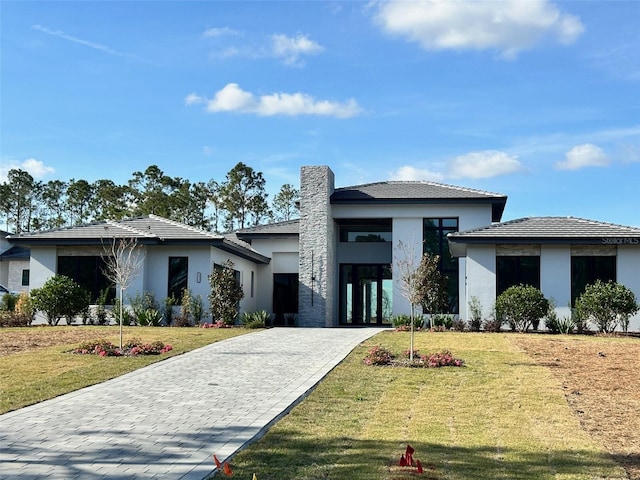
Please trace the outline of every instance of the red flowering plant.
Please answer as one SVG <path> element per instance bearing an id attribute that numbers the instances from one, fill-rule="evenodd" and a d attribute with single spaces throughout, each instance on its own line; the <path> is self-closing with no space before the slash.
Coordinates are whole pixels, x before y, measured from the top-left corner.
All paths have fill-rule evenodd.
<path id="1" fill-rule="evenodd" d="M 413 353 L 413 361 L 410 360 L 410 350 L 406 350 L 402 352 L 402 356 L 396 357 L 391 351 L 384 347 L 378 345 L 369 349 L 363 361 L 364 364 L 370 366 L 399 366 L 429 368 L 435 368 L 448 366 L 461 367 L 465 365 L 464 360 L 454 357 L 450 351 L 446 350 L 440 352 L 430 353 L 422 355 L 415 349 Z"/>
<path id="2" fill-rule="evenodd" d="M 104 339 L 91 341 L 82 343 L 79 347 L 71 350 L 71 353 L 78 354 L 95 354 L 103 357 L 108 356 L 126 356 L 149 355 L 156 355 L 169 352 L 173 349 L 172 345 L 157 341 L 149 343 L 143 343 L 140 339 L 134 338 L 125 343 L 122 349 L 120 349 L 110 342 Z"/>
<path id="3" fill-rule="evenodd" d="M 378 345 L 373 347 L 368 350 L 367 355 L 363 361 L 365 365 L 387 365 L 391 364 L 395 357 L 389 350 L 384 347 Z"/>
<path id="4" fill-rule="evenodd" d="M 427 367 L 434 368 L 448 366 L 454 366 L 459 367 L 464 366 L 464 361 L 461 359 L 455 358 L 451 352 L 445 350 L 445 351 L 433 353 L 426 355 L 420 357 L 421 362 Z"/>

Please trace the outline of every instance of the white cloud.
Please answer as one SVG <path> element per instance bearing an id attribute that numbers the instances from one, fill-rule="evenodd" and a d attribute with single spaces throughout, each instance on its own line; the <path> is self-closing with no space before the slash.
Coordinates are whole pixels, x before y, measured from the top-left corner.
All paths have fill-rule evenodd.
<path id="1" fill-rule="evenodd" d="M 13 161 L 2 162 L 2 167 L 0 167 L 0 180 L 6 183 L 8 172 L 13 169 L 19 169 L 28 172 L 34 179 L 38 180 L 43 178 L 46 176 L 55 172 L 54 168 L 46 165 L 42 162 L 33 158 L 29 158 L 21 162 Z"/>
<path id="2" fill-rule="evenodd" d="M 225 36 L 241 36 L 242 32 L 236 30 L 226 26 L 224 27 L 216 27 L 210 28 L 204 31 L 202 35 L 203 37 L 207 38 Z"/>
<path id="3" fill-rule="evenodd" d="M 560 12 L 556 6 L 546 0 L 525 0 L 477 1 L 455 0 L 422 0 L 418 1 L 390 0 L 380 4 L 374 19 L 388 33 L 407 38 L 411 41 L 416 42 L 425 50 L 452 49 L 456 50 L 473 49 L 477 50 L 490 49 L 498 50 L 504 58 L 514 58 L 521 51 L 532 47 L 546 37 L 551 37 L 563 44 L 573 43 L 585 29 L 579 18 L 573 15 Z"/>
<path id="4" fill-rule="evenodd" d="M 413 181 L 424 180 L 440 182 L 444 180 L 444 174 L 426 169 L 421 169 L 410 166 L 403 166 L 390 174 L 391 180 L 402 181 Z"/>
<path id="5" fill-rule="evenodd" d="M 274 34 L 271 36 L 272 46 L 272 54 L 286 65 L 291 66 L 304 66 L 304 61 L 300 58 L 305 55 L 316 55 L 322 52 L 324 49 L 321 45 L 310 39 L 307 35 L 299 34 L 295 37 L 289 37 L 283 34 Z"/>
<path id="6" fill-rule="evenodd" d="M 523 166 L 515 156 L 503 152 L 490 150 L 485 151 L 471 152 L 455 158 L 448 163 L 449 174 L 453 178 L 470 178 L 474 179 L 487 178 L 518 172 L 523 170 Z"/>
<path id="7" fill-rule="evenodd" d="M 555 164 L 556 168 L 564 170 L 576 170 L 581 168 L 594 166 L 603 167 L 608 165 L 610 161 L 608 155 L 599 147 L 593 144 L 586 144 L 578 145 L 574 147 L 565 154 L 565 160 Z"/>
<path id="8" fill-rule="evenodd" d="M 206 101 L 206 110 L 212 113 L 231 112 L 269 116 L 281 115 L 290 116 L 307 115 L 330 116 L 338 118 L 349 118 L 360 114 L 362 110 L 355 100 L 351 99 L 345 102 L 335 102 L 327 100 L 318 100 L 308 94 L 300 93 L 275 93 L 256 97 L 250 92 L 244 91 L 237 83 L 229 83 L 215 94 L 213 99 L 208 100 L 195 94 L 191 94 L 184 100 L 188 106 Z"/>
<path id="9" fill-rule="evenodd" d="M 185 105 L 189 106 L 199 104 L 205 102 L 204 98 L 194 93 L 191 93 L 185 97 Z"/>

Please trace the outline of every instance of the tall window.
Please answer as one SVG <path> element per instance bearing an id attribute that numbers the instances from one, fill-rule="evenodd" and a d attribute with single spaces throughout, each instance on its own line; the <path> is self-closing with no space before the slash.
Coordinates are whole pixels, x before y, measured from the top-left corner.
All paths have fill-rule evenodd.
<path id="1" fill-rule="evenodd" d="M 168 296 L 176 299 L 180 303 L 184 289 L 188 288 L 188 257 L 169 257 L 168 262 Z"/>
<path id="2" fill-rule="evenodd" d="M 24 269 L 22 270 L 22 274 L 21 285 L 24 286 L 29 286 L 30 280 L 30 270 L 28 269 Z"/>
<path id="3" fill-rule="evenodd" d="M 593 284 L 597 279 L 606 282 L 611 281 L 616 282 L 616 256 L 571 256 L 571 299 L 572 305 L 575 305 L 575 301 L 584 291 L 587 285 Z"/>
<path id="4" fill-rule="evenodd" d="M 499 295 L 511 286 L 524 285 L 529 285 L 539 289 L 540 287 L 540 256 L 496 256 L 496 283 L 497 295 Z"/>
<path id="5" fill-rule="evenodd" d="M 459 309 L 459 286 L 458 259 L 451 256 L 448 245 L 447 234 L 458 231 L 458 218 L 425 218 L 423 221 L 423 252 L 440 256 L 440 272 L 449 279 L 447 283 L 448 295 L 448 313 L 458 313 Z"/>
<path id="6" fill-rule="evenodd" d="M 106 263 L 101 256 L 58 256 L 57 261 L 57 273 L 68 277 L 72 279 L 79 285 L 90 293 L 91 301 L 95 302 L 102 291 L 106 288 L 111 288 L 109 299 L 113 299 L 115 295 L 115 290 L 104 274 L 106 267 Z"/>

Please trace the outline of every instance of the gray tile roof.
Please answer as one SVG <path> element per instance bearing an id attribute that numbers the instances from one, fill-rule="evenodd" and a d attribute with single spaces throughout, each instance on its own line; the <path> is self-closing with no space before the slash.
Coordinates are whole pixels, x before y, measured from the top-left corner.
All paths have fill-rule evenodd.
<path id="1" fill-rule="evenodd" d="M 297 236 L 299 233 L 299 219 L 292 220 L 261 225 L 256 226 L 239 230 L 235 232 L 239 238 L 243 239 L 276 237 Z"/>
<path id="2" fill-rule="evenodd" d="M 436 199 L 440 200 L 445 199 L 506 199 L 505 195 L 468 188 L 425 181 L 386 181 L 340 188 L 336 188 L 331 197 L 331 203 L 343 201 L 365 200 L 369 199 L 388 200 L 410 199 L 414 200 L 427 199 L 431 200 Z"/>
<path id="3" fill-rule="evenodd" d="M 110 238 L 135 238 L 144 244 L 146 240 L 151 242 L 169 240 L 202 240 L 209 241 L 224 238 L 220 235 L 195 228 L 154 215 L 148 215 L 140 217 L 130 218 L 114 221 L 110 220 L 38 232 L 27 233 L 9 236 L 10 242 L 19 243 L 42 242 L 48 240 L 54 240 L 60 243 L 67 241 L 100 240 Z"/>
<path id="4" fill-rule="evenodd" d="M 329 201 L 333 204 L 369 204 L 373 203 L 418 204 L 433 204 L 438 203 L 461 204 L 479 203 L 492 205 L 493 221 L 500 221 L 507 199 L 507 195 L 427 181 L 386 181 L 355 186 L 336 188 Z"/>
<path id="5" fill-rule="evenodd" d="M 526 217 L 476 229 L 454 233 L 449 236 L 450 241 L 466 243 L 501 243 L 518 241 L 550 243 L 582 243 L 586 242 L 605 243 L 604 239 L 621 239 L 619 243 L 633 244 L 636 240 L 640 245 L 640 228 L 626 226 L 573 217 Z"/>
<path id="6" fill-rule="evenodd" d="M 140 244 L 210 245 L 255 261 L 268 264 L 269 259 L 253 249 L 250 245 L 237 239 L 199 229 L 154 215 L 145 216 L 114 221 L 105 221 L 39 232 L 27 233 L 8 237 L 9 241 L 15 244 L 30 245 L 100 245 L 105 239 L 122 238 L 135 238 Z"/>
<path id="7" fill-rule="evenodd" d="M 0 261 L 19 260 L 29 260 L 30 256 L 30 249 L 18 246 L 14 246 L 0 254 Z"/>

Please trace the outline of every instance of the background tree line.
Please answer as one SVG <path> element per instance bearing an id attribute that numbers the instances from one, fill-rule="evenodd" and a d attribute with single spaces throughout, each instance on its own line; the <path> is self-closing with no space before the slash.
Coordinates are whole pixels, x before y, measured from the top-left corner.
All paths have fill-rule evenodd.
<path id="1" fill-rule="evenodd" d="M 19 169 L 13 169 L 8 172 L 7 181 L 0 184 L 0 224 L 13 233 L 30 232 L 77 225 L 93 221 L 110 220 L 153 214 L 209 231 L 222 232 L 253 226 L 270 221 L 282 221 L 296 218 L 299 191 L 289 184 L 285 184 L 269 203 L 263 174 L 240 162 L 227 173 L 224 181 L 192 182 L 185 178 L 168 176 L 156 165 L 149 166 L 144 172 L 136 171 L 126 185 L 119 185 L 108 179 L 101 179 L 91 183 L 85 180 L 72 179 L 66 182 L 61 180 L 37 181 L 27 172 Z"/>

